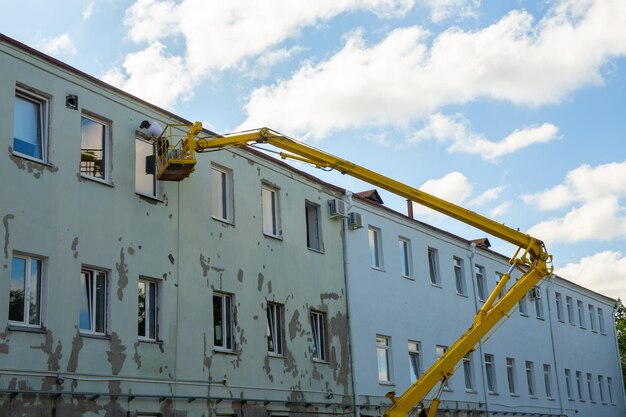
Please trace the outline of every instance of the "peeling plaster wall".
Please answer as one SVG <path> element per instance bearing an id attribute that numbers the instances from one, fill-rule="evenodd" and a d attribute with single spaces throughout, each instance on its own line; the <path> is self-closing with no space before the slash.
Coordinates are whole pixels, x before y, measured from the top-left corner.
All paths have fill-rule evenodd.
<path id="1" fill-rule="evenodd" d="M 362 214 L 364 228 L 347 232 L 349 306 L 355 388 L 362 414 L 379 416 L 381 412 L 376 406 L 389 403 L 384 394 L 394 389 L 398 396 L 410 386 L 408 341 L 420 341 L 422 370 L 426 370 L 436 359 L 436 345 L 451 346 L 472 323 L 476 308 L 483 304 L 477 301 L 473 264 L 484 266 L 488 292 L 495 288 L 498 273 L 506 273 L 509 267 L 506 257 L 477 247 L 474 259 L 470 257 L 469 242 L 385 209 L 356 199 L 353 210 Z M 620 373 L 615 341 L 614 323 L 610 317 L 611 300 L 557 277 L 554 283 L 541 286 L 544 320 L 537 319 L 533 302 L 526 300 L 528 316 L 523 318 L 518 311 L 473 355 L 472 364 L 475 392 L 466 391 L 463 368 L 459 367 L 449 382 L 450 391 L 444 391 L 442 409 L 467 409 L 559 414 L 562 403 L 565 415 L 573 415 L 578 408 L 583 415 L 618 416 L 624 413 L 624 404 L 620 394 Z M 565 385 L 564 368 L 593 373 L 595 397 L 599 397 L 596 375 L 612 376 L 615 406 L 568 401 Z M 606 337 L 557 320 L 554 298 L 555 291 L 569 296 L 603 309 L 607 331 Z M 390 337 L 391 383 L 379 383 L 376 352 L 376 334 Z M 384 269 L 371 268 L 368 241 L 368 225 L 381 229 Z M 486 394 L 483 357 L 485 353 L 494 355 L 498 395 Z M 402 276 L 398 245 L 399 237 L 410 239 L 413 275 L 410 279 Z M 431 285 L 427 252 L 429 247 L 437 249 L 441 286 Z M 461 258 L 463 262 L 466 297 L 456 293 L 453 257 Z M 509 395 L 506 368 L 506 357 L 515 358 L 518 396 Z M 530 400 L 527 388 L 525 366 L 526 360 L 533 361 L 536 397 Z M 551 365 L 551 385 L 554 400 L 546 398 L 542 364 Z M 550 329 L 551 324 L 554 329 L 556 358 L 555 364 Z M 512 280 L 521 276 L 515 271 Z M 560 399 L 558 394 L 557 379 L 560 385 Z"/>
<path id="2" fill-rule="evenodd" d="M 270 411 L 344 414 L 352 396 L 340 222 L 328 219 L 326 202 L 338 192 L 247 151 L 223 152 L 199 155 L 196 173 L 183 183 L 165 183 L 162 201 L 157 202 L 135 194 L 135 133 L 142 119 L 181 123 L 173 116 L 57 65 L 0 39 L 0 192 L 3 246 L 0 265 L 0 294 L 8 294 L 11 257 L 14 252 L 44 258 L 43 328 L 27 331 L 8 325 L 8 308 L 0 308 L 0 390 L 19 390 L 17 397 L 0 394 L 0 415 L 134 415 L 138 412 L 160 412 L 164 416 L 212 416 L 218 414 L 259 415 Z M 48 164 L 30 161 L 11 154 L 15 87 L 18 82 L 49 96 Z M 81 110 L 111 120 L 111 180 L 108 185 L 79 176 L 80 130 Z M 80 267 L 97 268 L 108 272 L 108 333 L 106 337 L 85 336 L 79 331 Z M 137 340 L 137 282 L 140 276 L 159 280 L 159 342 Z M 235 293 L 236 349 L 232 354 L 213 350 L 213 290 Z M 232 226 L 211 218 L 210 167 L 211 161 L 234 171 L 235 221 Z M 269 301 L 285 304 L 285 319 L 295 330 L 285 332 L 284 357 L 267 356 L 265 307 Z M 279 186 L 283 239 L 267 238 L 262 233 L 261 180 Z M 324 311 L 328 316 L 328 363 L 312 361 L 309 309 Z M 324 254 L 306 249 L 304 199 L 320 204 L 324 246 Z M 65 107 L 66 94 L 78 95 L 79 110 Z M 31 392 L 60 392 L 60 396 L 27 394 Z"/>

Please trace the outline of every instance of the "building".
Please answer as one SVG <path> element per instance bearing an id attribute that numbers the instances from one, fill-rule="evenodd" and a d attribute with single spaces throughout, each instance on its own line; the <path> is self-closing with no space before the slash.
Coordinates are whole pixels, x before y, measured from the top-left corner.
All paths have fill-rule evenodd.
<path id="1" fill-rule="evenodd" d="M 145 161 L 153 148 L 138 128 L 143 119 L 161 123 L 189 123 L 3 36 L 0 40 L 0 133 L 4 151 L 0 159 L 0 196 L 4 238 L 0 286 L 0 370 L 0 415 L 163 415 L 255 415 L 301 413 L 345 414 L 351 411 L 352 398 L 341 233 L 341 224 L 321 215 L 327 201 L 342 191 L 256 152 L 244 149 L 203 155 L 192 178 L 180 183 L 157 183 Z"/>
<path id="2" fill-rule="evenodd" d="M 381 416 L 389 401 L 384 395 L 391 391 L 401 394 L 472 324 L 475 314 L 509 267 L 508 258 L 489 249 L 489 239 L 467 240 L 386 208 L 377 192 L 373 190 L 353 195 L 351 211 L 360 214 L 362 228 L 347 233 L 347 285 L 353 361 L 354 389 L 359 415 Z M 615 301 L 557 276 L 539 286 L 539 292 L 525 298 L 504 325 L 476 347 L 475 352 L 462 361 L 442 391 L 441 416 L 610 416 L 624 416 L 625 408 L 613 312 Z"/>
<path id="3" fill-rule="evenodd" d="M 490 250 L 485 239 L 474 243 L 385 208 L 376 191 L 353 195 L 249 148 L 199 155 L 195 174 L 181 183 L 155 181 L 149 162 L 153 147 L 139 124 L 145 119 L 162 125 L 190 122 L 132 96 L 0 34 L 0 150 L 0 213 L 4 237 L 0 280 L 0 416 L 112 415 L 153 416 L 382 415 L 389 402 L 384 393 L 394 390 L 399 393 L 469 326 L 481 301 L 507 267 L 507 258 Z M 520 302 L 520 311 L 461 365 L 445 390 L 440 415 L 547 415 L 622 416 L 626 410 L 610 299 L 555 276 L 534 299 Z M 362 228 L 329 211 L 328 201 L 343 201 L 361 218 Z M 570 349 L 579 344 L 590 348 Z"/>

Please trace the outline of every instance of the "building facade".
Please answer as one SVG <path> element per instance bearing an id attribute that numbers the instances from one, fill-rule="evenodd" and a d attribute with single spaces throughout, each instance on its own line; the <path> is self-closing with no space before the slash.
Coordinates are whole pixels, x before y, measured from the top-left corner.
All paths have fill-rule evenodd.
<path id="1" fill-rule="evenodd" d="M 362 228 L 347 232 L 347 284 L 353 360 L 354 388 L 360 415 L 381 416 L 389 401 L 384 395 L 395 390 L 397 397 L 470 327 L 476 313 L 501 278 L 509 269 L 508 258 L 491 250 L 487 239 L 467 240 L 385 208 L 375 190 L 353 196 L 351 212 L 360 213 Z M 475 352 L 460 363 L 441 392 L 440 416 L 575 416 L 623 416 L 625 408 L 613 312 L 615 301 L 556 276 L 540 285 L 538 292 L 523 299 L 504 324 L 477 346 Z M 520 273 L 514 272 L 512 279 L 519 279 Z"/>
<path id="2" fill-rule="evenodd" d="M 299 173 L 272 159 L 248 150 L 236 150 L 200 155 L 195 173 L 183 183 L 158 183 L 146 165 L 153 146 L 138 128 L 143 119 L 160 123 L 189 123 L 4 37 L 0 43 L 0 134 L 3 150 L 0 162 L 3 251 L 0 272 L 0 415 L 255 415 L 301 413 L 345 414 L 351 410 L 352 397 L 340 223 L 321 215 L 327 201 L 341 190 Z"/>
<path id="3" fill-rule="evenodd" d="M 474 315 L 500 275 L 508 270 L 507 258 L 488 249 L 484 241 L 472 242 L 385 208 L 375 192 L 355 196 L 252 149 L 238 149 L 199 155 L 195 173 L 181 183 L 155 181 L 150 159 L 153 144 L 139 126 L 144 119 L 161 124 L 189 124 L 186 120 L 132 96 L 0 34 L 0 176 L 0 214 L 4 239 L 0 275 L 0 416 L 195 416 L 340 415 L 381 416 L 389 402 L 384 393 L 403 392 L 471 323 Z M 613 301 L 556 276 L 541 287 L 541 296 L 523 301 L 508 322 L 461 364 L 443 392 L 440 416 L 494 415 L 621 416 L 626 412 L 613 320 Z M 354 227 L 341 216 L 329 212 L 329 202 L 342 200 L 362 218 L 362 228 Z"/>

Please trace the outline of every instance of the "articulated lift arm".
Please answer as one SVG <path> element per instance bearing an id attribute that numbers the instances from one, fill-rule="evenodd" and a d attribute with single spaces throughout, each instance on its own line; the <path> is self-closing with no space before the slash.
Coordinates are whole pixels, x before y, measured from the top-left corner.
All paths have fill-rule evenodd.
<path id="1" fill-rule="evenodd" d="M 548 254 L 542 241 L 471 211 L 426 193 L 390 178 L 287 137 L 279 133 L 266 128 L 230 134 L 219 137 L 196 138 L 203 128 L 197 121 L 193 126 L 187 126 L 186 138 L 180 142 L 182 149 L 193 157 L 193 152 L 204 152 L 235 147 L 243 147 L 257 143 L 268 144 L 283 150 L 279 155 L 284 159 L 292 159 L 312 164 L 319 168 L 332 169 L 359 179 L 442 213 L 515 245 L 518 249 L 510 261 L 511 266 L 508 272 L 504 275 L 477 314 L 471 327 L 404 393 L 397 398 L 393 392 L 386 395 L 393 401 L 385 413 L 385 417 L 405 417 L 425 398 L 438 383 L 443 383 L 454 373 L 455 367 L 466 355 L 472 353 L 477 345 L 517 304 L 540 281 L 552 273 L 552 256 Z M 514 269 L 521 271 L 522 276 L 498 299 Z M 436 415 L 439 400 L 435 397 L 427 416 L 432 417 Z M 164 164 L 163 177 L 167 177 L 168 164 Z M 176 164 L 172 162 L 172 170 L 176 169 Z"/>

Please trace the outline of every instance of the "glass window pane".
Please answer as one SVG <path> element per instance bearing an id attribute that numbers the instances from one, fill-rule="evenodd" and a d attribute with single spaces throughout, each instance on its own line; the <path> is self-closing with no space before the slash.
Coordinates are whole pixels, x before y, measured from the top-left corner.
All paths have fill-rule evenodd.
<path id="1" fill-rule="evenodd" d="M 95 305 L 96 303 L 95 320 L 95 332 L 100 333 L 105 333 L 106 313 L 106 274 L 103 272 L 97 272 L 96 282 Z"/>
<path id="2" fill-rule="evenodd" d="M 222 314 L 223 308 L 223 298 L 218 295 L 213 295 L 213 305 L 214 327 L 214 346 L 224 347 L 223 330 L 223 318 Z"/>
<path id="3" fill-rule="evenodd" d="M 141 139 L 136 139 L 135 144 L 135 192 L 149 196 L 157 197 L 157 182 L 155 179 L 155 172 L 156 168 L 153 159 L 153 146 L 152 144 Z"/>
<path id="4" fill-rule="evenodd" d="M 146 326 L 146 283 L 143 281 L 139 281 L 138 286 L 138 336 L 145 336 L 146 334 L 145 328 Z"/>
<path id="5" fill-rule="evenodd" d="M 83 116 L 81 119 L 81 173 L 101 179 L 105 179 L 105 165 L 104 161 L 105 151 L 106 129 L 104 124 Z"/>
<path id="6" fill-rule="evenodd" d="M 29 286 L 29 291 L 30 295 L 29 300 L 29 324 L 37 325 L 40 324 L 40 304 L 41 282 L 41 271 L 42 261 L 40 260 L 31 258 L 31 266 Z"/>
<path id="7" fill-rule="evenodd" d="M 91 321 L 92 323 L 91 314 L 91 302 L 92 298 L 91 281 L 91 273 L 84 271 L 81 272 L 80 285 L 81 289 L 80 302 L 80 314 L 79 321 L 80 329 L 87 330 L 91 330 Z"/>
<path id="8" fill-rule="evenodd" d="M 14 321 L 24 322 L 25 307 L 25 288 L 26 266 L 26 259 L 23 258 L 13 257 L 12 262 L 9 307 L 9 320 Z"/>
<path id="9" fill-rule="evenodd" d="M 42 160 L 41 108 L 42 104 L 22 97 L 16 96 L 15 102 L 14 119 L 14 136 L 13 147 L 14 151 Z"/>
<path id="10" fill-rule="evenodd" d="M 157 308 L 157 282 L 149 282 L 149 294 L 148 301 L 149 299 L 148 308 L 148 316 L 149 332 L 148 337 L 152 339 L 156 339 L 156 326 L 157 322 L 156 318 Z"/>

